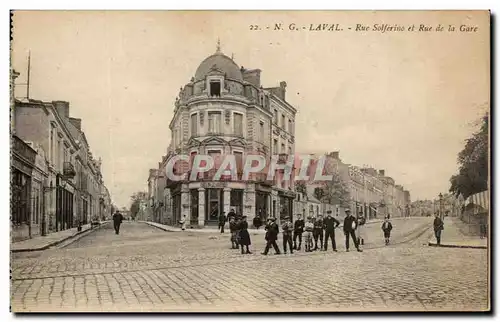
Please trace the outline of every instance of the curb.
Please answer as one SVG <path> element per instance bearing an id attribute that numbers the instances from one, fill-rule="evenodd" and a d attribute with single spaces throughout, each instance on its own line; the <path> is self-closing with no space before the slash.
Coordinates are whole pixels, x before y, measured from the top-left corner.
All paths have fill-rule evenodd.
<path id="1" fill-rule="evenodd" d="M 429 241 L 428 246 L 435 247 L 455 248 L 461 248 L 480 249 L 486 249 L 489 247 L 485 246 L 467 245 L 446 244 L 442 244 L 438 246 L 436 243 L 430 242 Z"/>
<path id="2" fill-rule="evenodd" d="M 139 223 L 143 223 L 148 225 L 149 226 L 162 230 L 168 232 L 180 232 L 183 230 L 179 229 L 180 230 L 174 230 L 174 228 L 170 229 L 169 228 L 161 227 L 157 226 L 150 222 L 144 221 L 138 221 Z"/>
<path id="3" fill-rule="evenodd" d="M 88 230 L 78 232 L 75 234 L 64 238 L 60 240 L 57 240 L 44 246 L 35 248 L 26 248 L 10 250 L 11 253 L 27 252 L 40 251 L 45 250 L 49 248 L 57 245 L 66 241 L 70 239 L 78 236 L 84 233 L 93 231 L 99 228 L 108 223 L 109 222 L 106 222 L 96 227 L 87 229 Z"/>

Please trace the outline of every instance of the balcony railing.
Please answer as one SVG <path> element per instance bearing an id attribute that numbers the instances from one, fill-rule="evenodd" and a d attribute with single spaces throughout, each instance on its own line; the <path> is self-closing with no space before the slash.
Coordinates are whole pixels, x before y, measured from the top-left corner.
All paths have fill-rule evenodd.
<path id="1" fill-rule="evenodd" d="M 63 176 L 66 178 L 74 178 L 75 174 L 76 176 L 76 171 L 74 166 L 72 163 L 68 162 L 64 162 L 63 165 Z"/>

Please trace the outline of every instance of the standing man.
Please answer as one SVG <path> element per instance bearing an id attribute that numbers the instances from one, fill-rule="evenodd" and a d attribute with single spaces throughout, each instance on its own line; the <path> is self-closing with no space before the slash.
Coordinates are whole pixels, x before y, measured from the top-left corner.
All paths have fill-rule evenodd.
<path id="1" fill-rule="evenodd" d="M 340 222 L 332 216 L 332 211 L 328 210 L 327 212 L 327 216 L 324 221 L 325 235 L 324 250 L 327 251 L 329 237 L 332 241 L 332 247 L 334 252 L 337 252 L 336 246 L 335 233 L 335 228 L 337 228 L 340 224 Z"/>
<path id="2" fill-rule="evenodd" d="M 305 223 L 300 214 L 298 214 L 297 217 L 298 218 L 295 222 L 294 224 L 293 241 L 293 249 L 297 250 L 301 250 L 302 239 L 302 235 L 304 230 Z M 297 247 L 297 236 L 299 240 L 299 244 L 297 249 Z"/>
<path id="3" fill-rule="evenodd" d="M 226 217 L 224 212 L 223 211 L 219 217 L 219 224 L 218 228 L 219 228 L 221 233 L 224 233 L 224 228 L 226 220 Z"/>
<path id="4" fill-rule="evenodd" d="M 346 252 L 349 252 L 349 238 L 352 237 L 353 241 L 354 244 L 358 252 L 362 252 L 362 251 L 359 247 L 358 241 L 356 237 L 355 231 L 357 226 L 356 218 L 352 215 L 350 209 L 346 209 L 345 211 L 346 215 L 343 228 L 346 239 Z"/>
<path id="5" fill-rule="evenodd" d="M 291 255 L 292 253 L 293 255 L 292 240 L 292 224 L 288 215 L 287 217 L 286 215 L 284 224 L 282 226 L 283 240 L 283 244 L 284 254 L 288 253 L 287 252 L 287 244 L 289 247 Z"/>
<path id="6" fill-rule="evenodd" d="M 435 219 L 433 224 L 434 228 L 435 235 L 437 244 L 439 247 L 441 240 L 441 234 L 443 229 L 444 231 L 444 223 L 441 219 L 438 213 L 435 214 Z"/>
<path id="7" fill-rule="evenodd" d="M 119 235 L 120 226 L 123 220 L 123 216 L 121 214 L 117 209 L 115 213 L 113 216 L 113 225 L 114 223 L 115 234 Z"/>
<path id="8" fill-rule="evenodd" d="M 269 218 L 268 224 L 266 226 L 266 233 L 265 238 L 267 242 L 266 245 L 265 249 L 262 255 L 267 255 L 271 246 L 275 249 L 275 254 L 281 254 L 281 253 L 278 246 L 276 242 L 278 237 L 279 232 L 279 228 L 277 224 L 275 222 L 275 218 Z"/>
<path id="9" fill-rule="evenodd" d="M 313 237 L 314 235 L 315 246 L 314 250 L 317 250 L 318 248 L 318 237 L 320 240 L 320 250 L 324 249 L 323 248 L 323 220 L 321 215 L 318 215 L 318 217 L 315 221 L 314 224 Z"/>

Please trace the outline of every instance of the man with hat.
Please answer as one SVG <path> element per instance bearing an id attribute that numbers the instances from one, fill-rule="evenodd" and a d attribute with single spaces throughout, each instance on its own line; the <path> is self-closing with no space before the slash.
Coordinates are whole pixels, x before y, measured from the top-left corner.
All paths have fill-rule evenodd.
<path id="1" fill-rule="evenodd" d="M 283 244 L 284 254 L 288 253 L 287 252 L 287 244 L 289 247 L 291 255 L 292 253 L 293 255 L 292 239 L 292 230 L 293 228 L 292 223 L 289 216 L 285 216 L 284 218 L 284 222 L 282 226 L 283 240 Z"/>
<path id="2" fill-rule="evenodd" d="M 346 251 L 349 252 L 349 238 L 352 237 L 355 246 L 359 253 L 363 251 L 359 248 L 358 240 L 357 240 L 355 232 L 357 227 L 357 222 L 356 218 L 352 215 L 350 209 L 346 209 L 345 211 L 346 215 L 343 228 L 346 239 Z"/>
<path id="3" fill-rule="evenodd" d="M 121 213 L 117 210 L 113 216 L 113 222 L 116 236 L 117 235 L 118 235 L 120 230 L 120 226 L 123 220 L 123 217 Z"/>
<path id="4" fill-rule="evenodd" d="M 314 251 L 318 249 L 318 237 L 320 241 L 320 250 L 324 249 L 323 248 L 323 222 L 322 215 L 318 215 L 317 219 L 314 222 L 314 228 L 313 233 L 315 245 Z"/>
<path id="5" fill-rule="evenodd" d="M 268 223 L 265 228 L 266 232 L 265 238 L 267 242 L 266 245 L 265 249 L 262 255 L 267 255 L 271 246 L 275 249 L 275 254 L 281 254 L 281 253 L 278 246 L 276 242 L 278 238 L 279 231 L 279 227 L 278 226 L 275 222 L 275 218 L 271 217 L 268 219 Z"/>
<path id="6" fill-rule="evenodd" d="M 334 252 L 337 252 L 336 246 L 335 233 L 335 228 L 337 228 L 340 224 L 340 222 L 332 216 L 332 212 L 333 211 L 329 210 L 327 212 L 327 216 L 324 220 L 325 233 L 325 237 L 324 250 L 327 251 L 329 237 L 332 241 L 332 247 Z"/>

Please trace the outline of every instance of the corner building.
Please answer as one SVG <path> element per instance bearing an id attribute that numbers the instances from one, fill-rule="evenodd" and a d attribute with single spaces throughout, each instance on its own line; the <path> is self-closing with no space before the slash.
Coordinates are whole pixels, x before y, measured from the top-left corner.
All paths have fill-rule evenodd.
<path id="1" fill-rule="evenodd" d="M 261 70 L 241 68 L 230 58 L 222 53 L 218 47 L 216 53 L 202 61 L 191 80 L 182 88 L 175 102 L 174 116 L 169 126 L 171 131 L 171 142 L 167 152 L 166 161 L 178 154 L 189 155 L 192 161 L 197 154 L 211 155 L 215 159 L 231 154 L 235 156 L 238 170 L 238 180 L 212 180 L 217 168 L 201 175 L 194 181 L 189 181 L 190 169 L 182 169 L 189 174 L 184 181 L 165 181 L 172 200 L 172 220 L 175 225 L 185 214 L 189 227 L 200 227 L 217 224 L 219 214 L 223 212 L 227 213 L 234 208 L 236 212 L 246 215 L 250 223 L 256 215 L 265 220 L 269 215 L 280 219 L 286 214 L 293 215 L 293 200 L 295 196 L 293 184 L 276 179 L 267 182 L 265 174 L 256 174 L 245 181 L 241 180 L 243 163 L 247 155 L 261 155 L 268 159 L 273 155 L 279 154 L 282 162 L 295 152 L 295 137 L 294 133 L 296 109 L 285 101 L 286 83 L 282 81 L 278 87 L 270 88 L 262 88 L 260 81 Z"/>

